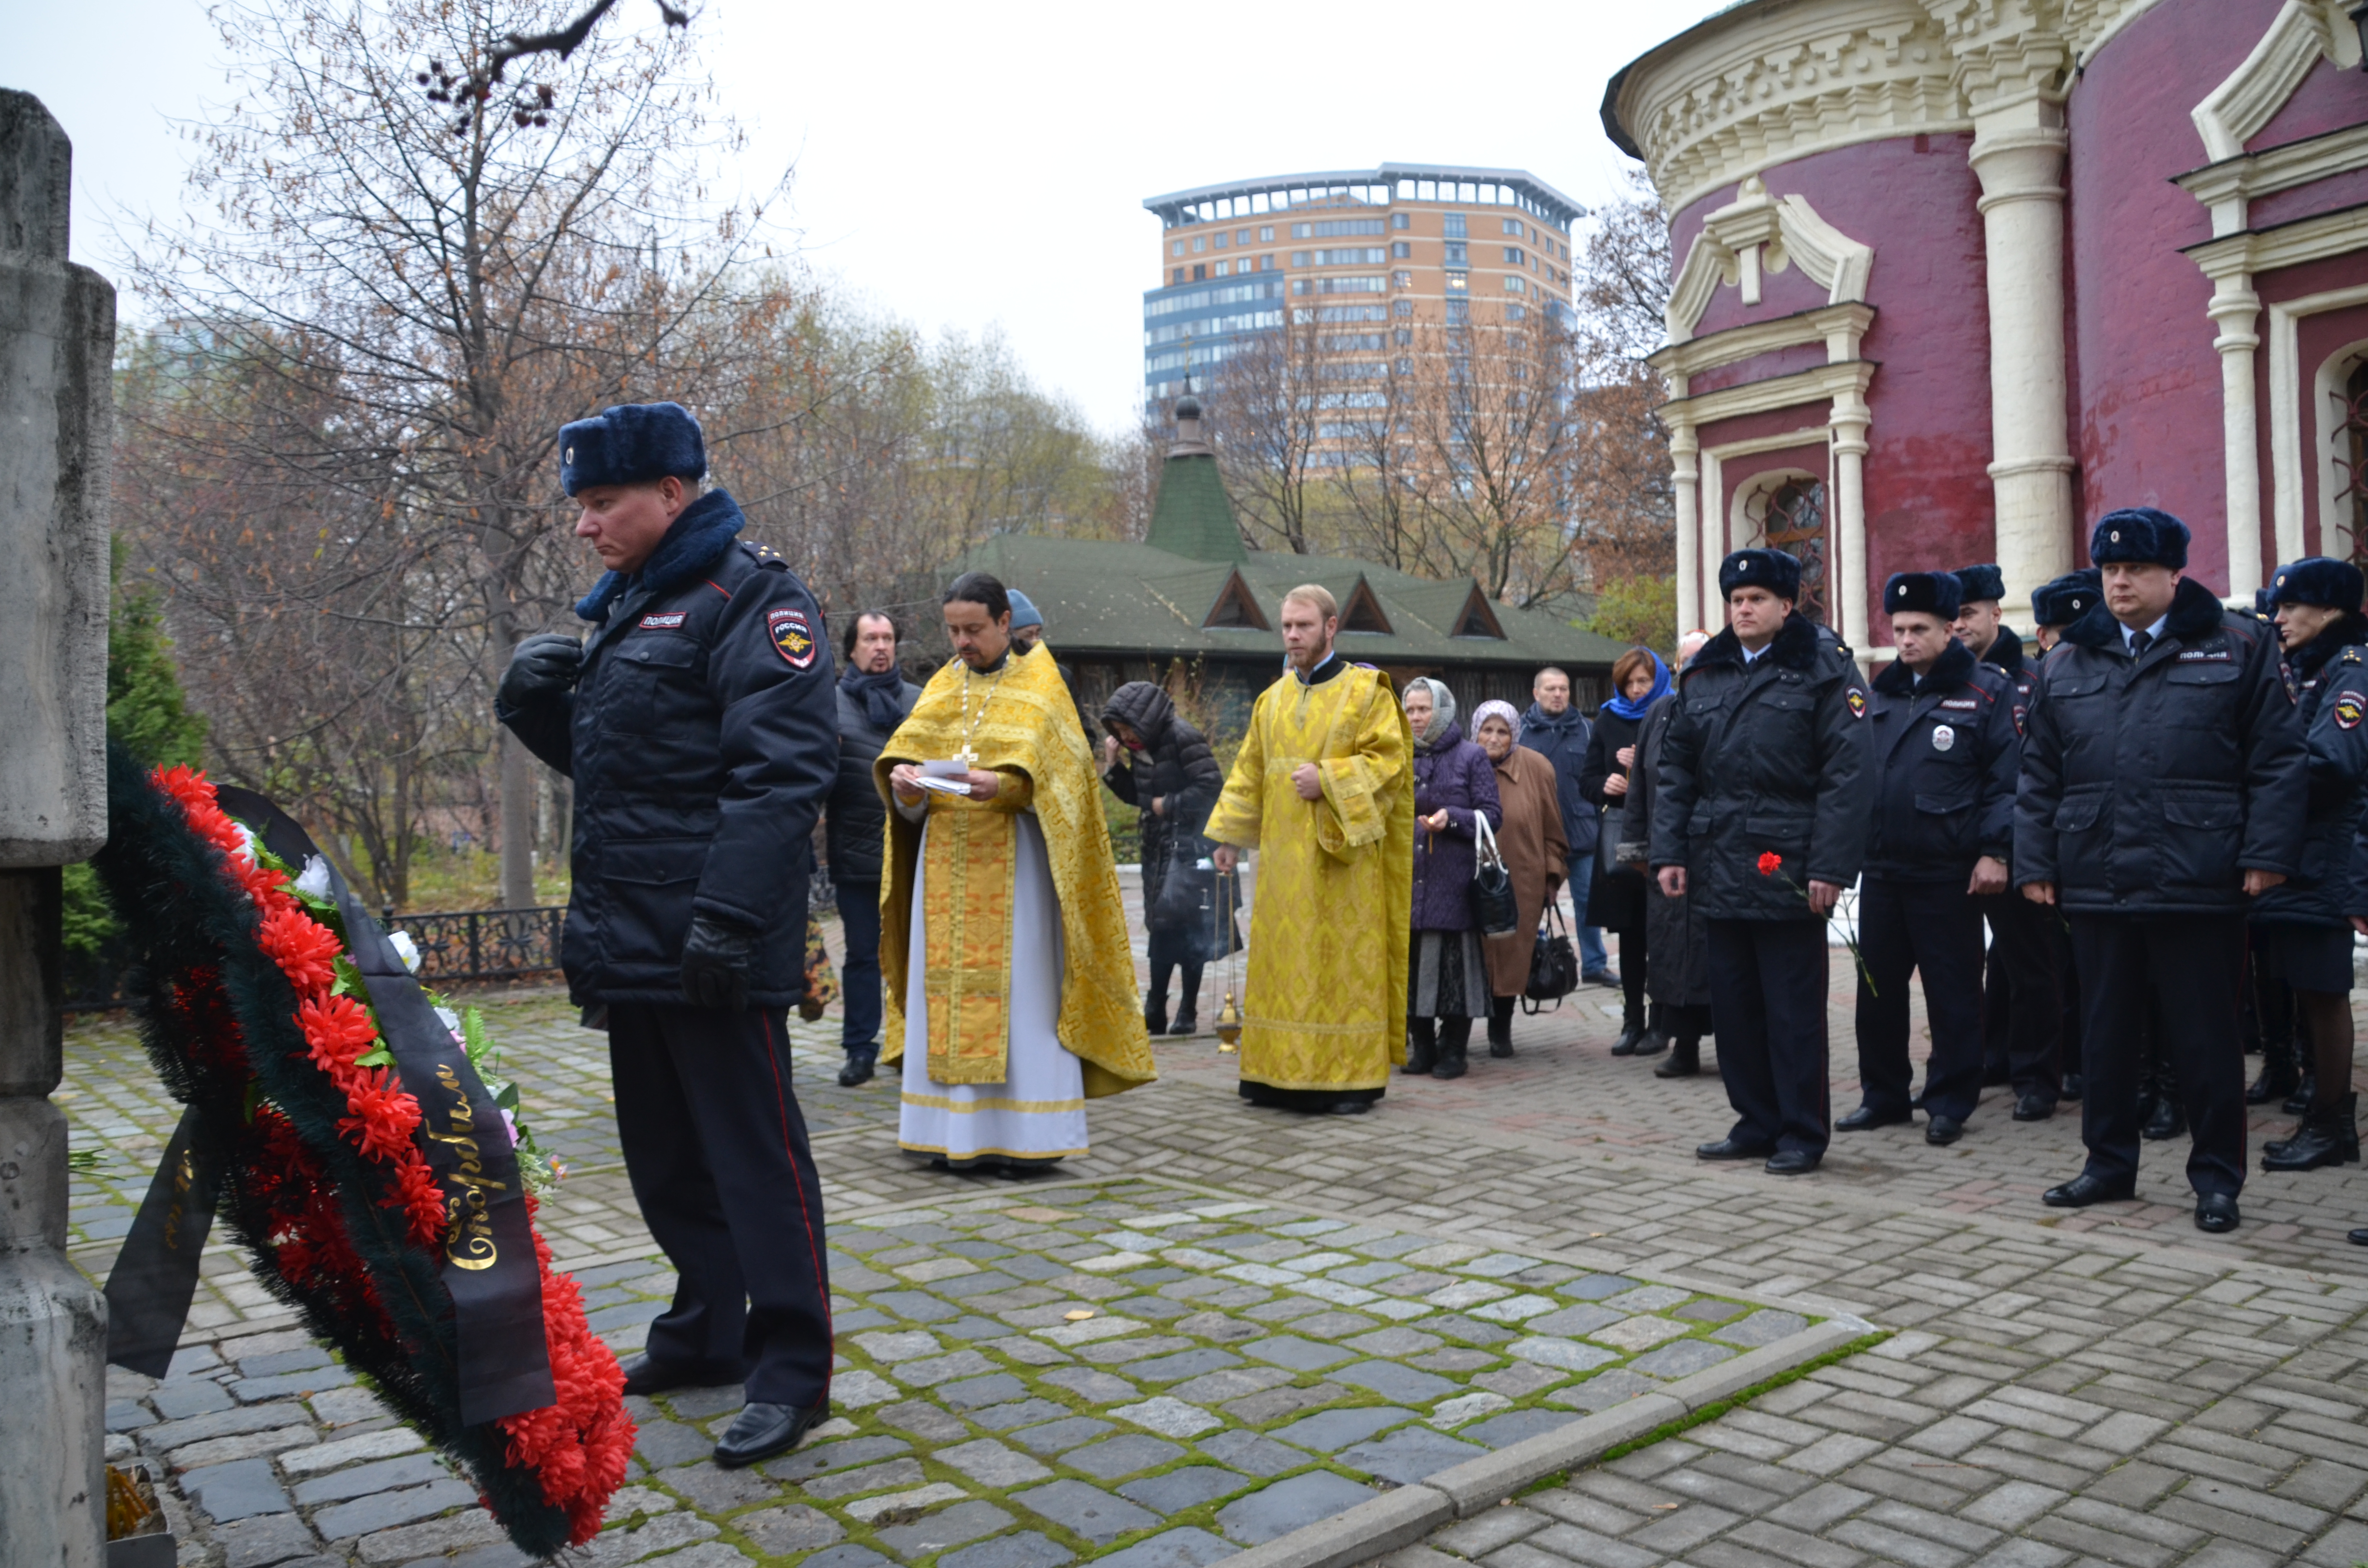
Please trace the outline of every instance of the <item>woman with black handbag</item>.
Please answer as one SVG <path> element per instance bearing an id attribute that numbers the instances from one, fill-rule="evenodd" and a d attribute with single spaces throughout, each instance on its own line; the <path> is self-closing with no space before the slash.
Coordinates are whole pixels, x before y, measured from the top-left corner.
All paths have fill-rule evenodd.
<path id="1" fill-rule="evenodd" d="M 1651 1028 L 1646 998 L 1649 957 L 1645 878 L 1638 867 L 1620 863 L 1615 857 L 1642 720 L 1653 702 L 1671 689 L 1671 678 L 1664 663 L 1647 648 L 1632 648 L 1615 662 L 1612 673 L 1613 698 L 1599 710 L 1579 779 L 1581 795 L 1603 812 L 1594 874 L 1588 899 L 1586 923 L 1620 935 L 1620 965 L 1623 999 L 1623 1029 L 1611 1054 L 1617 1056 L 1652 1056 L 1667 1047 L 1668 1036 Z"/>
<path id="2" fill-rule="evenodd" d="M 1150 682 L 1135 681 L 1119 687 L 1104 708 L 1103 779 L 1119 799 L 1139 809 L 1143 905 L 1149 945 L 1150 986 L 1144 1007 L 1149 1033 L 1190 1036 L 1197 1029 L 1197 1003 L 1204 963 L 1210 957 L 1213 918 L 1206 899 L 1213 894 L 1214 874 L 1201 866 L 1211 848 L 1201 833 L 1224 785 L 1224 776 L 1202 733 L 1177 713 L 1167 693 Z M 1168 1017 L 1169 979 L 1180 966 L 1183 974 L 1172 1024 Z"/>
<path id="3" fill-rule="evenodd" d="M 1488 936 L 1486 946 L 1493 995 L 1487 1038 L 1491 1056 L 1511 1057 L 1510 1025 L 1515 1005 L 1529 986 L 1540 921 L 1561 885 L 1567 857 L 1554 765 L 1547 757 L 1517 745 L 1522 722 L 1510 703 L 1491 699 L 1475 710 L 1475 739 L 1494 767 L 1502 812 L 1502 827 L 1496 839 L 1515 894 L 1517 923 L 1508 933 Z"/>
<path id="4" fill-rule="evenodd" d="M 1415 745 L 1416 813 L 1408 979 L 1408 1056 L 1404 1072 L 1449 1079 L 1463 1075 L 1472 1019 L 1489 1017 L 1492 999 L 1481 930 L 1474 915 L 1473 892 L 1482 825 L 1492 833 L 1503 821 L 1495 775 L 1486 753 L 1462 734 L 1454 699 L 1442 683 L 1425 676 L 1409 680 L 1402 701 Z"/>

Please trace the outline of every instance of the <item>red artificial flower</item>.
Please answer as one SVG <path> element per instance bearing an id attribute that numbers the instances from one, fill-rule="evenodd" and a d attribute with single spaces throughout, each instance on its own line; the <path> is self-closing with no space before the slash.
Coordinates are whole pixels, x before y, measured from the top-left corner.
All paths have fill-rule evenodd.
<path id="1" fill-rule="evenodd" d="M 378 1068 L 360 1078 L 347 1093 L 353 1115 L 339 1119 L 338 1131 L 350 1135 L 364 1157 L 381 1162 L 398 1159 L 406 1153 L 416 1153 L 411 1139 L 423 1119 L 416 1098 L 397 1086 L 390 1071 Z"/>
<path id="2" fill-rule="evenodd" d="M 1762 852 L 1758 860 L 1758 871 L 1763 876 L 1774 874 L 1782 865 L 1782 858 L 1777 853 L 1771 852 Z"/>
<path id="3" fill-rule="evenodd" d="M 446 1212 L 444 1203 L 431 1171 L 422 1158 L 404 1161 L 396 1170 L 392 1193 L 381 1202 L 387 1208 L 401 1208 L 406 1211 L 409 1236 L 415 1245 L 438 1252 L 445 1227 Z"/>
<path id="4" fill-rule="evenodd" d="M 257 940 L 264 952 L 282 970 L 300 994 L 309 994 L 327 990 L 335 979 L 334 960 L 344 951 L 336 934 L 299 909 L 291 908 L 269 915 L 261 923 Z"/>
<path id="5" fill-rule="evenodd" d="M 346 1089 L 356 1060 L 375 1043 L 378 1032 L 369 1012 L 348 996 L 340 995 L 302 1002 L 296 1017 L 306 1038 L 312 1061 Z"/>

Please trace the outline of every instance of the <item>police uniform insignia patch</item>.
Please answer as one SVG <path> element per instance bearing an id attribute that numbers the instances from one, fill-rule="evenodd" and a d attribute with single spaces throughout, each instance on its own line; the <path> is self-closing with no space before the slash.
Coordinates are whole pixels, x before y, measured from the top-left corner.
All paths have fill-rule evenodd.
<path id="1" fill-rule="evenodd" d="M 1977 699 L 1945 699 L 1940 705 L 1942 709 L 1965 711 L 1978 711 L 1981 705 Z"/>
<path id="2" fill-rule="evenodd" d="M 2354 691 L 2347 690 L 2339 694 L 2334 702 L 2334 719 L 2339 727 L 2347 731 L 2356 728 L 2361 722 L 2364 712 L 2368 712 L 2368 699 Z"/>
<path id="3" fill-rule="evenodd" d="M 1935 751 L 1945 753 L 1952 748 L 1956 740 L 1956 732 L 1952 726 L 1944 723 L 1934 726 L 1931 732 L 1931 744 Z"/>
<path id="4" fill-rule="evenodd" d="M 802 610 L 780 607 L 768 612 L 768 628 L 770 640 L 786 662 L 796 669 L 809 668 L 814 659 L 815 646 L 806 617 Z"/>
<path id="5" fill-rule="evenodd" d="M 638 624 L 641 629 L 679 629 L 687 622 L 687 611 L 674 611 L 644 615 Z"/>
<path id="6" fill-rule="evenodd" d="M 1863 718 L 1867 711 L 1867 701 L 1862 692 L 1853 688 L 1847 693 L 1846 702 L 1853 716 L 1859 718 Z"/>

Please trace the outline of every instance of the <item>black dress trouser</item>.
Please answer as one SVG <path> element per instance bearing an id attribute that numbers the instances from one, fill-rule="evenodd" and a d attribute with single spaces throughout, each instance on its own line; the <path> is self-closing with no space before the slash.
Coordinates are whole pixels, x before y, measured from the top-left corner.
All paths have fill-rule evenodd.
<path id="1" fill-rule="evenodd" d="M 744 1379 L 748 1401 L 807 1408 L 827 1394 L 833 1358 L 821 1193 L 803 1118 L 792 1089 L 785 1010 L 753 1008 L 738 1014 L 677 1005 L 619 1003 L 609 1008 L 609 1029 L 618 1127 L 629 1176 L 643 1219 L 680 1277 L 672 1307 L 650 1324 L 645 1351 L 654 1361 L 722 1381 Z"/>
<path id="2" fill-rule="evenodd" d="M 2239 1024 L 2245 927 L 2242 915 L 2109 915 L 2073 914 L 2068 916 L 2084 1005 L 2082 1132 L 2089 1173 L 2113 1183 L 2135 1176 L 2142 1144 L 2136 1089 L 2146 1063 L 2150 994 L 2156 1047 L 2170 1068 L 2192 1132 L 2187 1176 L 2195 1193 L 2237 1195 L 2245 1180 L 2247 1134 L 2244 1067 Z"/>
<path id="3" fill-rule="evenodd" d="M 2035 1095 L 2053 1106 L 2061 1093 L 2064 1059 L 2060 913 L 2055 907 L 2034 903 L 2016 889 L 1977 899 L 1994 937 L 1988 954 L 1987 991 L 1983 999 L 1984 1065 L 1987 1076 L 2004 1072 L 2019 1099 Z"/>
<path id="4" fill-rule="evenodd" d="M 1829 1140 L 1827 922 L 1818 919 L 1732 920 L 1706 919 L 1708 962 L 1718 1066 L 1737 1120 L 1730 1135 L 1738 1143 L 1823 1153 Z"/>
<path id="5" fill-rule="evenodd" d="M 1977 1105 L 1982 1070 L 1981 993 L 1983 959 L 1981 901 L 1966 892 L 1965 881 L 1910 882 L 1867 878 L 1861 884 L 1858 939 L 1866 971 L 1858 978 L 1856 1028 L 1863 1105 L 1881 1113 L 1905 1112 L 1909 1107 L 1911 1082 L 1909 981 L 1911 972 L 1920 973 L 1932 1042 L 1922 1103 L 1928 1116 L 1966 1120 Z"/>

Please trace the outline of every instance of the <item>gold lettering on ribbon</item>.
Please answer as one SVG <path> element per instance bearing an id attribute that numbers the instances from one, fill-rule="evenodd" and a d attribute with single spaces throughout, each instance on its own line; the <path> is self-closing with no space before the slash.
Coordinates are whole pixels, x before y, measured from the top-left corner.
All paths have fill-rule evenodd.
<path id="1" fill-rule="evenodd" d="M 506 1185 L 484 1176 L 480 1148 L 474 1137 L 474 1119 L 466 1094 L 450 1065 L 439 1062 L 436 1068 L 438 1084 L 452 1093 L 452 1104 L 445 1109 L 447 1131 L 430 1131 L 429 1137 L 454 1149 L 460 1163 L 446 1178 L 454 1189 L 446 1195 L 448 1259 L 453 1266 L 474 1272 L 491 1267 L 498 1258 L 488 1210 L 488 1192 L 506 1190 Z"/>
<path id="2" fill-rule="evenodd" d="M 188 1193 L 193 1185 L 195 1176 L 193 1154 L 186 1149 L 174 1176 L 174 1197 L 165 1221 L 165 1240 L 168 1250 L 178 1251 Z"/>

